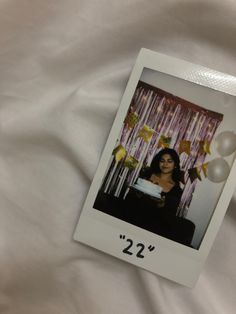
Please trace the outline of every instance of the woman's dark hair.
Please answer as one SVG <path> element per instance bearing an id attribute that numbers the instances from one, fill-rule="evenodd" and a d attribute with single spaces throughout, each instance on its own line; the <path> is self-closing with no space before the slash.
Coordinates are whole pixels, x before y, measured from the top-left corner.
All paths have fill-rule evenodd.
<path id="1" fill-rule="evenodd" d="M 145 173 L 143 173 L 143 177 L 148 178 L 153 174 L 157 174 L 161 173 L 161 171 L 159 165 L 163 155 L 168 154 L 170 155 L 174 162 L 175 166 L 174 171 L 173 169 L 172 179 L 177 183 L 179 183 L 181 178 L 180 161 L 179 157 L 177 153 L 174 149 L 168 148 L 164 148 L 155 155 L 153 159 L 149 168 L 145 170 Z"/>

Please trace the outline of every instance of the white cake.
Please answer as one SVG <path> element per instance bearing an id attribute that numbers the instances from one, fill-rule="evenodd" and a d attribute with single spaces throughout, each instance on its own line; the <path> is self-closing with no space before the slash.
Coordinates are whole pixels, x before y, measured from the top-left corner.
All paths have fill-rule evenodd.
<path id="1" fill-rule="evenodd" d="M 137 186 L 139 187 L 147 193 L 151 194 L 152 195 L 160 196 L 161 191 L 162 193 L 162 188 L 160 186 L 149 181 L 144 179 L 138 178 L 136 185 Z"/>

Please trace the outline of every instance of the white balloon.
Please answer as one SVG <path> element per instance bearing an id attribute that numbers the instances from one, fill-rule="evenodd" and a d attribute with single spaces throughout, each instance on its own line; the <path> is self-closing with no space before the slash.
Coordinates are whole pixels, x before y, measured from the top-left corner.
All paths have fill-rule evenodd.
<path id="1" fill-rule="evenodd" d="M 227 162 L 222 158 L 217 158 L 209 162 L 207 173 L 207 176 L 210 181 L 218 183 L 226 180 L 229 174 L 230 170 L 230 168 Z"/>
<path id="2" fill-rule="evenodd" d="M 230 131 L 224 131 L 217 136 L 215 141 L 216 145 L 216 149 L 220 155 L 224 157 L 227 156 L 231 155 L 236 149 L 236 134 Z"/>

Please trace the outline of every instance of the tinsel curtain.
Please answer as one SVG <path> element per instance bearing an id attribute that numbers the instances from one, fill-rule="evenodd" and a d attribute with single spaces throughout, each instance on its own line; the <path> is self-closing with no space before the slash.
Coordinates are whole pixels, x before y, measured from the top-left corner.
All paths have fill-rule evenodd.
<path id="1" fill-rule="evenodd" d="M 117 140 L 116 147 L 124 152 L 120 159 L 115 157 L 115 152 L 111 157 L 110 162 L 101 188 L 103 192 L 111 194 L 117 197 L 125 198 L 130 186 L 136 181 L 142 168 L 150 165 L 153 158 L 162 148 L 159 144 L 163 136 L 168 140 L 168 147 L 175 149 L 180 155 L 181 170 L 183 170 L 185 184 L 183 186 L 183 193 L 178 212 L 178 216 L 186 216 L 197 181 L 198 180 L 191 180 L 189 170 L 204 163 L 207 153 L 202 151 L 200 145 L 201 142 L 207 142 L 209 146 L 219 125 L 223 118 L 223 115 L 203 108 L 148 84 L 141 81 L 139 81 L 128 112 L 119 136 Z M 191 149 L 190 153 L 186 151 L 180 153 L 180 146 L 182 141 L 188 141 L 191 145 Z M 143 136 L 150 134 L 149 138 Z M 128 164 L 127 160 L 131 161 Z"/>

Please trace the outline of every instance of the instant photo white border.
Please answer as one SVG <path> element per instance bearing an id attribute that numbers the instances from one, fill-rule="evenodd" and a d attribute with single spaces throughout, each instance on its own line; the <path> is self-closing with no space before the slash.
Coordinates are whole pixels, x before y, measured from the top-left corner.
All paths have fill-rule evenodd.
<path id="1" fill-rule="evenodd" d="M 74 239 L 109 254 L 155 273 L 189 287 L 193 287 L 198 278 L 203 264 L 206 259 L 223 219 L 231 198 L 236 187 L 236 161 L 234 160 L 231 170 L 223 189 L 199 249 L 194 249 L 157 235 L 99 211 L 93 208 L 94 202 L 108 166 L 108 163 L 121 129 L 121 122 L 125 118 L 138 82 L 144 69 L 147 68 L 154 70 L 194 83 L 231 95 L 236 96 L 236 78 L 232 76 L 222 73 L 194 64 L 145 49 L 141 49 L 129 80 L 116 117 L 106 144 L 98 167 L 87 197 L 74 235 Z M 137 243 L 141 242 L 147 247 L 150 245 L 155 247 L 155 250 L 147 253 L 143 259 L 138 258 L 134 255 L 128 255 L 123 253 L 124 245 L 119 237 L 123 235 Z"/>

